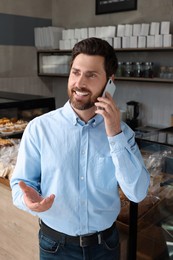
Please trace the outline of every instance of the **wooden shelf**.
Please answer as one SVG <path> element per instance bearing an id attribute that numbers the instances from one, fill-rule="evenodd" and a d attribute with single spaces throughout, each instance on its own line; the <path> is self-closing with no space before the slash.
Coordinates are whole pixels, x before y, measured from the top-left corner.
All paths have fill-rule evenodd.
<path id="1" fill-rule="evenodd" d="M 56 54 L 61 55 L 66 55 L 66 54 L 70 55 L 72 51 L 73 50 L 68 50 L 50 49 L 37 49 L 37 60 L 38 72 L 38 76 L 45 77 L 55 77 L 66 78 L 69 76 L 68 73 L 64 74 L 52 73 L 45 73 L 41 72 L 40 66 L 39 62 L 40 60 L 39 58 L 41 54 L 45 54 L 56 55 Z M 114 48 L 115 52 L 120 53 L 142 52 L 173 52 L 173 47 L 164 47 L 160 48 L 156 47 L 154 48 L 121 48 L 115 49 Z M 144 82 L 163 83 L 173 83 L 173 79 L 161 78 L 156 77 L 154 78 L 144 78 L 126 77 L 116 77 L 116 80 L 121 81 L 125 81 Z"/>
<path id="2" fill-rule="evenodd" d="M 148 82 L 165 83 L 173 83 L 173 79 L 159 78 L 145 78 L 129 77 L 116 77 L 115 79 L 118 81 L 129 81 Z M 45 73 L 40 73 L 37 75 L 44 77 L 55 77 L 66 78 L 70 75 L 66 74 L 61 74 Z"/>
<path id="3" fill-rule="evenodd" d="M 146 52 L 151 51 L 153 52 L 154 51 L 158 52 L 157 51 L 161 52 L 159 51 L 173 51 L 173 46 L 171 47 L 163 47 L 147 48 L 119 48 L 115 49 L 115 51 L 120 52 L 144 52 L 142 51 Z M 68 50 L 52 49 L 37 49 L 38 54 L 39 52 L 46 53 L 61 53 L 63 54 L 68 53 L 68 54 L 72 52 L 72 50 L 68 49 Z"/>
<path id="4" fill-rule="evenodd" d="M 66 78 L 70 75 L 66 74 L 62 74 L 50 73 L 49 73 L 38 73 L 38 76 L 47 77 L 57 77 Z"/>
<path id="5" fill-rule="evenodd" d="M 147 82 L 151 82 L 155 83 L 153 82 L 162 83 L 173 83 L 173 79 L 155 78 L 145 78 L 129 77 L 116 77 L 116 80 L 119 81 L 132 81 Z"/>

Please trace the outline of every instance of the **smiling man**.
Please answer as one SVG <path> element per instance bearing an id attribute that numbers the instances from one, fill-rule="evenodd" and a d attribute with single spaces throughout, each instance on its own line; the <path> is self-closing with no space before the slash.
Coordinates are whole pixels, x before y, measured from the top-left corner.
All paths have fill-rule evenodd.
<path id="1" fill-rule="evenodd" d="M 13 201 L 16 206 L 39 217 L 40 221 L 39 241 L 40 249 L 40 260 L 118 260 L 120 256 L 119 234 L 116 225 L 116 220 L 120 210 L 119 185 L 127 197 L 134 202 L 139 202 L 145 198 L 149 183 L 149 175 L 145 167 L 139 150 L 134 137 L 134 133 L 124 122 L 120 122 L 120 112 L 115 102 L 109 93 L 101 97 L 108 79 L 114 79 L 117 67 L 117 60 L 114 49 L 105 41 L 97 38 L 90 38 L 81 41 L 74 46 L 72 54 L 71 68 L 68 83 L 68 92 L 69 100 L 63 107 L 33 119 L 27 126 L 22 138 L 16 166 L 11 181 Z"/>

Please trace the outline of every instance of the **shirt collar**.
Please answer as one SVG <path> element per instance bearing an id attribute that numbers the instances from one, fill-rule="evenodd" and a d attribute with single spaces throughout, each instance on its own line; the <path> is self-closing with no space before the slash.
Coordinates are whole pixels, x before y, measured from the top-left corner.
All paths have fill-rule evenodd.
<path id="1" fill-rule="evenodd" d="M 64 106 L 63 109 L 64 115 L 68 116 L 69 120 L 71 121 L 73 125 L 77 125 L 79 124 L 83 126 L 84 125 L 86 125 L 86 123 L 79 118 L 79 117 L 72 108 L 69 101 L 67 101 Z M 95 127 L 102 122 L 103 122 L 103 118 L 102 116 L 97 114 L 98 115 L 96 115 L 92 118 L 89 120 L 87 124 L 92 125 L 90 126 Z"/>

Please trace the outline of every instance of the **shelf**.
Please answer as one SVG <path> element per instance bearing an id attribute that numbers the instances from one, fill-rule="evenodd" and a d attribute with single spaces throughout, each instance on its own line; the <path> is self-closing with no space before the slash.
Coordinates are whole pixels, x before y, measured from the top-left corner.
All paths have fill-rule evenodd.
<path id="1" fill-rule="evenodd" d="M 173 79 L 169 79 L 157 78 L 145 78 L 129 77 L 116 77 L 115 80 L 120 81 L 128 81 L 145 82 L 151 82 L 155 83 L 153 82 L 160 83 L 173 83 Z M 39 73 L 38 75 L 44 77 L 57 77 L 66 78 L 70 75 L 66 74 L 61 74 L 45 73 L 47 74 L 43 73 Z"/>
<path id="2" fill-rule="evenodd" d="M 140 52 L 157 51 L 155 52 L 160 51 L 158 52 L 162 51 L 164 52 L 165 51 L 173 51 L 173 47 L 156 47 L 154 48 L 121 48 L 115 49 L 115 51 L 120 52 Z M 68 49 L 68 50 L 52 49 L 37 49 L 37 52 L 40 53 L 40 52 L 43 53 L 54 53 L 52 54 L 56 53 L 60 54 L 60 53 L 64 54 L 68 53 L 68 54 L 72 52 L 73 51 Z"/>
<path id="3" fill-rule="evenodd" d="M 37 62 L 38 72 L 38 76 L 45 77 L 55 77 L 66 78 L 70 75 L 67 73 L 62 74 L 60 73 L 49 73 L 49 71 L 47 69 L 48 73 L 43 73 L 43 71 L 44 70 L 40 69 L 41 65 L 41 57 L 44 56 L 58 55 L 60 56 L 67 55 L 71 55 L 72 50 L 68 50 L 50 49 L 45 49 L 41 50 L 37 49 Z M 120 56 L 124 56 L 120 54 L 126 53 L 124 54 L 128 57 L 127 53 L 137 52 L 137 53 L 141 52 L 141 56 L 143 55 L 142 53 L 146 52 L 155 52 L 158 60 L 159 58 L 156 52 L 167 52 L 170 57 L 169 52 L 173 52 L 173 47 L 165 47 L 159 48 L 155 47 L 157 48 L 124 48 L 114 49 Z M 151 78 L 145 78 L 127 77 L 116 77 L 116 80 L 119 81 L 124 81 L 143 82 L 162 83 L 166 83 L 171 84 L 173 83 L 173 79 L 161 78 L 157 77 Z M 68 72 L 68 70 L 64 70 L 64 72 Z M 53 72 L 55 71 L 57 70 L 53 70 Z M 137 56 L 139 56 L 138 53 Z"/>
<path id="4" fill-rule="evenodd" d="M 162 52 L 169 51 L 173 51 L 173 47 L 157 47 L 153 48 L 123 48 L 115 49 L 116 52 Z"/>
<path id="5" fill-rule="evenodd" d="M 47 77 L 57 77 L 66 78 L 70 75 L 66 74 L 61 74 L 47 73 L 38 73 L 38 76 Z"/>
<path id="6" fill-rule="evenodd" d="M 38 52 L 36 53 L 49 53 L 52 54 L 50 53 L 55 54 L 71 54 L 72 50 L 67 50 L 53 49 L 41 49 L 36 51 Z"/>
<path id="7" fill-rule="evenodd" d="M 160 83 L 173 83 L 173 79 L 156 78 L 145 78 L 129 77 L 116 77 L 116 80 L 119 81 L 131 81 L 146 82 L 151 82 L 155 83 L 153 82 Z"/>

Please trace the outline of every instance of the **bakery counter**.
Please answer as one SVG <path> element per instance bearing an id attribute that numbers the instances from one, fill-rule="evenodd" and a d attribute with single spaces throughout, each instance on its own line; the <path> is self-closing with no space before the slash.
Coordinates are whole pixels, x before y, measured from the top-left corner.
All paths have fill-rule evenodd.
<path id="1" fill-rule="evenodd" d="M 0 91 L 0 183 L 6 185 L 4 186 L 9 186 L 9 179 L 10 179 L 16 163 L 17 155 L 20 142 L 23 132 L 29 121 L 36 117 L 55 109 L 55 97 L 49 97 L 34 95 L 23 94 L 17 93 L 4 92 Z"/>
<path id="2" fill-rule="evenodd" d="M 173 222 L 173 148 L 172 144 L 173 143 L 169 144 L 165 142 L 163 143 L 154 141 L 150 139 L 151 140 L 139 140 L 140 147 L 144 160 L 146 166 L 150 174 L 150 184 L 147 197 L 143 201 L 138 204 L 137 234 L 137 238 L 136 253 L 137 260 L 142 260 L 146 259 L 150 260 L 165 260 L 172 259 L 173 255 L 173 228 L 172 230 Z M 163 132 L 165 137 L 165 129 Z"/>

